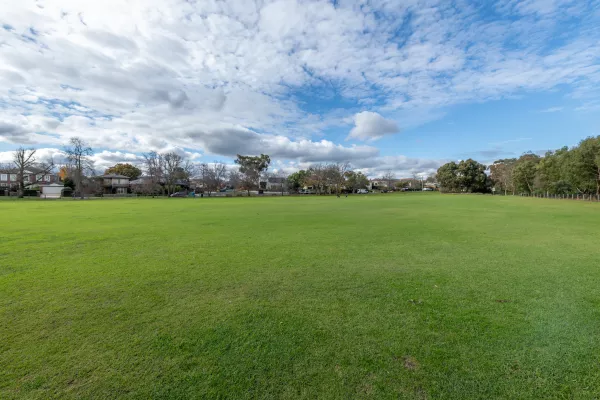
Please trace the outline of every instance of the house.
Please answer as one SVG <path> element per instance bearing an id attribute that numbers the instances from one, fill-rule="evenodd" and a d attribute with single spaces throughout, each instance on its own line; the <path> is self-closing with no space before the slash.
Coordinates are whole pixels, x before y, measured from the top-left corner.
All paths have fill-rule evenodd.
<path id="1" fill-rule="evenodd" d="M 57 183 L 60 181 L 58 175 L 50 173 L 45 173 L 46 170 L 31 167 L 24 171 L 24 181 L 26 185 L 31 184 L 39 185 Z M 15 189 L 18 187 L 19 181 L 19 171 L 16 169 L 0 170 L 0 190 Z"/>
<path id="2" fill-rule="evenodd" d="M 102 185 L 104 194 L 127 194 L 130 186 L 130 178 L 126 176 L 122 175 L 114 174 L 106 174 L 99 177 Z"/>
<path id="3" fill-rule="evenodd" d="M 396 188 L 396 183 L 400 182 L 402 180 L 398 179 L 385 180 L 383 179 L 371 179 L 366 187 L 370 190 L 374 190 L 387 189 L 391 190 Z M 390 187 L 387 187 L 389 183 Z"/>
<path id="4" fill-rule="evenodd" d="M 262 179 L 259 183 L 260 189 L 270 191 L 279 191 L 287 189 L 287 178 L 281 177 L 269 177 L 265 179 Z"/>
<path id="5" fill-rule="evenodd" d="M 40 184 L 41 193 L 41 197 L 44 198 L 60 198 L 64 189 L 64 185 L 56 183 L 52 183 L 50 184 Z"/>

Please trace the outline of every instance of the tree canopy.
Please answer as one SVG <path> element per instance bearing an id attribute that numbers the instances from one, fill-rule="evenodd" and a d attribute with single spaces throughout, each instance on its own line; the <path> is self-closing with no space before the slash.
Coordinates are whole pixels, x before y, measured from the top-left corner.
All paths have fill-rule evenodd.
<path id="1" fill-rule="evenodd" d="M 130 178 L 130 180 L 135 180 L 139 178 L 142 174 L 141 169 L 131 164 L 127 163 L 119 163 L 105 170 L 105 174 L 116 174 L 126 176 Z"/>
<path id="2" fill-rule="evenodd" d="M 472 160 L 462 161 L 458 164 L 454 162 L 447 163 L 438 169 L 437 176 L 443 191 L 451 192 L 468 191 L 487 191 L 491 186 L 506 193 L 549 194 L 595 194 L 600 195 L 600 136 L 583 139 L 577 146 L 571 148 L 565 147 L 555 150 L 546 152 L 543 156 L 530 152 L 525 153 L 518 158 L 500 159 L 489 166 L 489 178 L 484 180 L 485 166 Z"/>
<path id="3" fill-rule="evenodd" d="M 441 166 L 437 172 L 437 179 L 443 192 L 483 192 L 487 191 L 488 179 L 486 173 L 486 166 L 472 159 L 463 160 L 458 163 L 450 162 Z"/>
<path id="4" fill-rule="evenodd" d="M 246 156 L 238 154 L 235 163 L 239 165 L 239 171 L 242 175 L 242 184 L 249 194 L 251 189 L 256 189 L 259 184 L 259 180 L 262 173 L 267 171 L 271 161 L 269 155 L 262 154 L 259 156 Z"/>

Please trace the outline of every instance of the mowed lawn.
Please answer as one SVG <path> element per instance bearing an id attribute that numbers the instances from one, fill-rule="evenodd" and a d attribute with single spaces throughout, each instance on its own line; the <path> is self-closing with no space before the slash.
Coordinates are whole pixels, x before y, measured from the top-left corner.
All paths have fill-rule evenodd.
<path id="1" fill-rule="evenodd" d="M 195 399 L 381 399 L 600 398 L 600 205 L 580 202 L 504 197 L 408 193 L 400 194 L 336 197 L 181 199 L 134 199 L 91 201 L 0 201 L 0 399 L 78 398 Z"/>

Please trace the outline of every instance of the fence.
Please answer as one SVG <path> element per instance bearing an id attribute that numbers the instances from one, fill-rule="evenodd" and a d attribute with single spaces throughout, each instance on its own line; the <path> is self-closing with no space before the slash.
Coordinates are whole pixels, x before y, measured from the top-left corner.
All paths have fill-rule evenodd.
<path id="1" fill-rule="evenodd" d="M 549 199 L 568 200 L 585 201 L 600 202 L 600 195 L 594 194 L 535 194 L 522 194 L 519 196 L 525 197 L 544 198 Z"/>

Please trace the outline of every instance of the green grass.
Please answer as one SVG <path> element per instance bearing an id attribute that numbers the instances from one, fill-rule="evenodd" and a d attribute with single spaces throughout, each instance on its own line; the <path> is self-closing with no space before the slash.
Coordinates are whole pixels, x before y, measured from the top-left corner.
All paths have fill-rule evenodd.
<path id="1" fill-rule="evenodd" d="M 0 201 L 0 399 L 97 398 L 169 399 L 173 398 L 380 399 L 600 398 L 600 205 L 580 202 L 485 196 L 463 196 L 412 193 L 376 196 L 224 199 L 138 199 L 111 201 Z"/>

